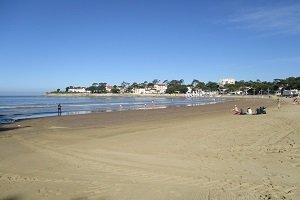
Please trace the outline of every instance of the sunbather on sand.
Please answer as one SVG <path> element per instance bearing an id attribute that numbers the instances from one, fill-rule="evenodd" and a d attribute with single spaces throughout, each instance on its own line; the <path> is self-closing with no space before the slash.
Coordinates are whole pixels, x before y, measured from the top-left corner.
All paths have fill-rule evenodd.
<path id="1" fill-rule="evenodd" d="M 236 104 L 233 110 L 234 114 L 240 114 L 240 110 L 238 108 Z"/>

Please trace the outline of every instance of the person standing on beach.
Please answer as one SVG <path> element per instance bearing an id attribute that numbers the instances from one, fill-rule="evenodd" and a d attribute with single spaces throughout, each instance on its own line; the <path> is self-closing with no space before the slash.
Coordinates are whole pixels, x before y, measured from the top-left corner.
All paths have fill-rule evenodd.
<path id="1" fill-rule="evenodd" d="M 61 104 L 58 104 L 58 116 L 61 116 L 61 111 L 62 113 L 61 108 Z"/>

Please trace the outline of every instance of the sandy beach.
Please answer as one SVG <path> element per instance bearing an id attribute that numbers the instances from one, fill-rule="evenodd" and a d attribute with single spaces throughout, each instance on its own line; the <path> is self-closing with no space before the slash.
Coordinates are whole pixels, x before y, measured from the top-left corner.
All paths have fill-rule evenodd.
<path id="1" fill-rule="evenodd" d="M 20 121 L 13 124 L 0 126 L 0 199 L 21 200 L 25 199 L 36 200 L 42 199 L 103 200 L 130 200 L 201 199 L 205 200 L 220 199 L 250 199 L 300 199 L 300 106 L 292 104 L 291 99 L 285 99 L 278 111 L 275 99 L 250 99 L 244 98 L 231 102 L 193 107 L 182 107 L 162 109 L 126 111 L 71 116 L 53 117 Z M 232 110 L 235 104 L 244 109 L 248 107 L 255 108 L 261 106 L 267 106 L 267 115 L 233 115 Z"/>

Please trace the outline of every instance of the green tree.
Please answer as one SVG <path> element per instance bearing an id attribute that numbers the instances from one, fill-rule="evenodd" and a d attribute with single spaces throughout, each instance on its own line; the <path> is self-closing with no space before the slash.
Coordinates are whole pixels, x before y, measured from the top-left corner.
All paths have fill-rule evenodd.
<path id="1" fill-rule="evenodd" d="M 144 83 L 139 83 L 138 86 L 138 88 L 147 88 L 145 87 L 149 84 L 148 83 L 147 81 L 142 82 Z"/>
<path id="2" fill-rule="evenodd" d="M 211 91 L 216 91 L 218 88 L 218 84 L 216 82 L 212 82 L 210 81 L 206 84 L 206 88 Z"/>
<path id="3" fill-rule="evenodd" d="M 131 93 L 133 89 L 133 87 L 131 85 L 127 87 L 125 91 L 127 93 Z"/>
<path id="4" fill-rule="evenodd" d="M 107 83 L 104 83 L 102 82 L 98 84 L 98 87 L 96 87 L 98 93 L 106 93 L 107 92 L 106 89 Z"/>
<path id="5" fill-rule="evenodd" d="M 154 87 L 154 83 L 149 82 L 147 85 L 148 88 L 153 88 Z"/>
<path id="6" fill-rule="evenodd" d="M 120 93 L 120 90 L 115 84 L 111 90 L 112 93 Z"/>
<path id="7" fill-rule="evenodd" d="M 239 89 L 237 85 L 233 84 L 225 84 L 225 86 L 223 87 L 225 87 L 227 91 L 232 92 L 234 92 L 238 90 Z"/>
<path id="8" fill-rule="evenodd" d="M 300 89 L 300 77 L 290 77 L 285 80 L 285 85 L 286 89 Z"/>
<path id="9" fill-rule="evenodd" d="M 205 83 L 200 81 L 199 82 L 196 86 L 196 87 L 200 89 L 205 90 L 207 89 Z"/>
<path id="10" fill-rule="evenodd" d="M 169 81 L 168 80 L 164 80 L 163 83 L 168 85 L 169 83 Z"/>
<path id="11" fill-rule="evenodd" d="M 194 78 L 191 84 L 192 88 L 198 87 L 196 86 L 201 82 L 199 80 L 195 79 Z"/>
<path id="12" fill-rule="evenodd" d="M 185 85 L 180 85 L 179 87 L 179 91 L 180 93 L 185 94 L 188 90 L 187 86 Z"/>
<path id="13" fill-rule="evenodd" d="M 90 93 L 96 93 L 97 91 L 97 87 L 95 86 L 91 86 L 86 89 L 92 92 Z"/>
<path id="14" fill-rule="evenodd" d="M 134 88 L 138 88 L 139 86 L 139 84 L 135 82 L 133 83 L 132 83 L 131 87 Z"/>
<path id="15" fill-rule="evenodd" d="M 130 86 L 130 83 L 123 81 L 121 84 L 122 89 L 123 88 L 126 88 Z"/>
<path id="16" fill-rule="evenodd" d="M 157 84 L 161 81 L 159 79 L 155 79 L 152 81 L 153 85 Z"/>
<path id="17" fill-rule="evenodd" d="M 169 82 L 166 92 L 167 93 L 171 94 L 176 93 L 186 93 L 188 91 L 187 86 L 182 83 L 184 83 L 183 79 L 179 80 L 173 80 Z"/>

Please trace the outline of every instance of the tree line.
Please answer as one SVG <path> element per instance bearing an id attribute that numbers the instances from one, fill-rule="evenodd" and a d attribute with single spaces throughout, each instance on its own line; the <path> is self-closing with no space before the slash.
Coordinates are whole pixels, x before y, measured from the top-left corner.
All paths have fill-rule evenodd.
<path id="1" fill-rule="evenodd" d="M 273 94 L 278 91 L 281 92 L 284 90 L 296 89 L 300 90 L 300 77 L 289 77 L 285 79 L 275 79 L 271 82 L 267 81 L 262 81 L 258 79 L 255 81 L 250 80 L 248 81 L 243 80 L 237 81 L 233 84 L 229 84 L 221 85 L 216 82 L 209 81 L 206 83 L 202 81 L 195 79 L 187 85 L 183 79 L 177 80 L 170 80 L 172 81 L 165 80 L 162 82 L 160 80 L 156 79 L 150 82 L 146 81 L 139 83 L 136 82 L 130 83 L 123 81 L 120 86 L 114 85 L 111 89 L 111 93 L 120 93 L 121 91 L 127 93 L 132 93 L 133 89 L 144 88 L 153 88 L 155 84 L 162 83 L 167 85 L 166 93 L 170 94 L 179 93 L 185 93 L 188 91 L 188 87 L 194 91 L 198 90 L 207 91 L 217 91 L 227 93 L 238 91 L 247 91 L 247 94 Z M 107 93 L 107 83 L 103 82 L 98 83 L 94 83 L 90 86 L 85 89 L 88 90 L 92 93 Z M 69 89 L 76 88 L 72 86 L 68 86 L 65 91 L 67 93 Z M 58 88 L 56 92 L 62 92 Z"/>
<path id="2" fill-rule="evenodd" d="M 300 77 L 288 77 L 290 78 L 282 79 L 275 79 L 271 82 L 266 81 L 262 81 L 258 79 L 255 81 L 243 81 L 245 80 L 238 81 L 233 85 L 225 85 L 224 87 L 230 92 L 236 91 L 239 90 L 248 90 L 250 94 L 256 94 L 260 93 L 265 94 L 273 94 L 276 92 L 281 92 L 285 90 L 297 89 L 300 90 Z"/>

